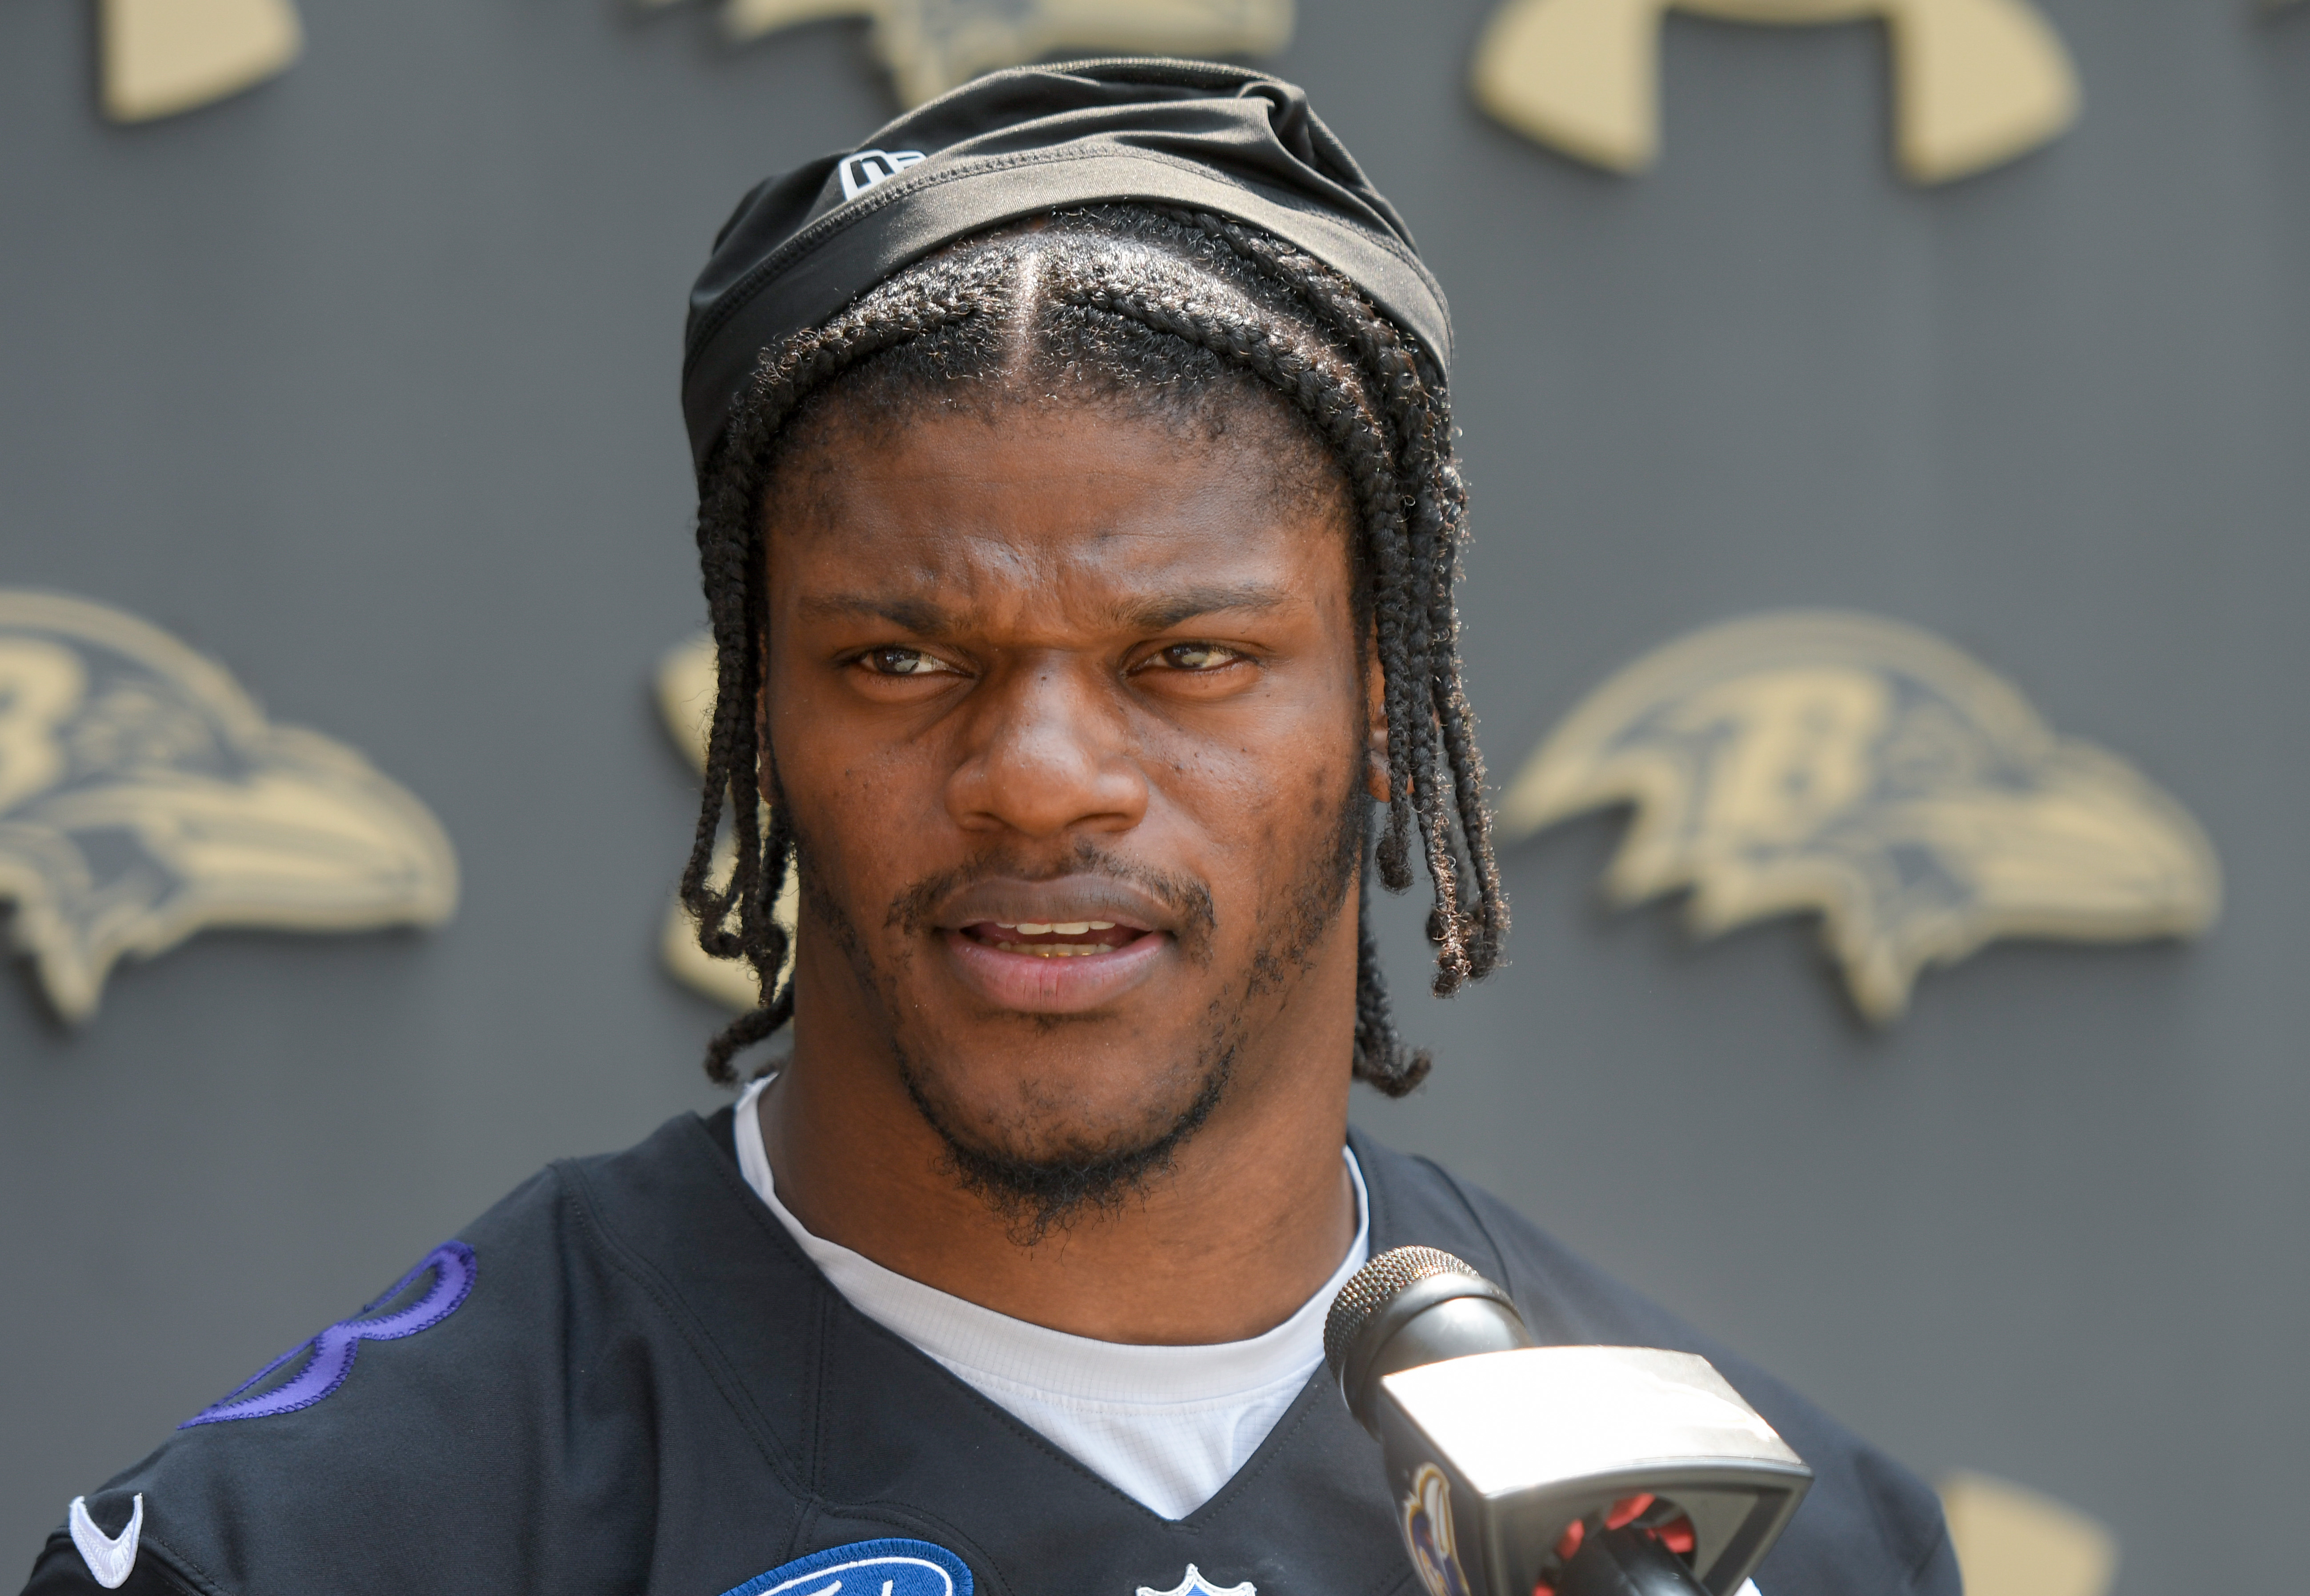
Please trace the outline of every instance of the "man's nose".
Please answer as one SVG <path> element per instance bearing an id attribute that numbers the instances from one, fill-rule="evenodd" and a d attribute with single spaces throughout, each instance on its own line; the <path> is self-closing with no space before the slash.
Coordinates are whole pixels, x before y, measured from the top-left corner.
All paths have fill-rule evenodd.
<path id="1" fill-rule="evenodd" d="M 1029 837 L 1048 837 L 1073 829 L 1119 831 L 1136 826 L 1147 812 L 1148 791 L 1143 773 L 1128 749 L 1122 711 L 1108 683 L 1088 680 L 1083 670 L 1065 661 L 1027 665 L 983 684 L 976 698 L 966 754 L 949 780 L 946 802 L 955 821 L 968 830 L 1007 829 Z"/>

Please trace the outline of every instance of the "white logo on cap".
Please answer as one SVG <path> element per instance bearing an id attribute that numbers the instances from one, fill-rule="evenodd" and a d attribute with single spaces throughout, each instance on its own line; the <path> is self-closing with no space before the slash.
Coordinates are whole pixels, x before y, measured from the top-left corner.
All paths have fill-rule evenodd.
<path id="1" fill-rule="evenodd" d="M 851 200 L 925 158 L 923 152 L 911 151 L 891 152 L 870 149 L 858 152 L 845 158 L 838 168 L 845 200 Z"/>

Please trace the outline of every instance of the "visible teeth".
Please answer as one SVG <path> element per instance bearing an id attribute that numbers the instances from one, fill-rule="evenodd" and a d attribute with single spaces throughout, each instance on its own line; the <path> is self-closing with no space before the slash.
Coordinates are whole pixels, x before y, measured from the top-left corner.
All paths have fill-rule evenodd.
<path id="1" fill-rule="evenodd" d="M 1116 929 L 1116 923 L 1094 920 L 1076 923 L 994 923 L 997 929 L 1020 932 L 1024 935 L 1045 935 L 1048 934 L 1081 935 L 1090 932 Z"/>
<path id="2" fill-rule="evenodd" d="M 1107 953 L 1113 950 L 1102 944 L 997 942 L 995 946 L 1001 950 L 1045 958 L 1058 958 L 1085 956 Z"/>

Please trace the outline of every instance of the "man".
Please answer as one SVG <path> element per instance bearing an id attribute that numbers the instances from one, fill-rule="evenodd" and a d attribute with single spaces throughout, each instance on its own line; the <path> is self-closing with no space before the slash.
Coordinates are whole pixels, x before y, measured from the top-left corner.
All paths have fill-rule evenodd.
<path id="1" fill-rule="evenodd" d="M 1324 1309 L 1368 1254 L 1412 1242 L 1451 1250 L 1511 1289 L 1539 1337 L 1703 1349 L 1813 1466 L 1817 1484 L 1757 1582 L 1767 1596 L 1958 1589 L 1932 1496 L 1790 1392 L 1566 1254 L 1492 1200 L 1347 1131 L 1350 1075 L 1400 1094 L 1428 1068 L 1397 1045 L 1365 923 L 1367 861 L 1402 890 L 1419 851 L 1431 877 L 1440 993 L 1491 967 L 1507 926 L 1457 667 L 1451 592 L 1463 518 L 1446 403 L 1449 320 L 1402 223 L 1289 84 L 1219 65 L 1111 61 L 995 74 L 746 198 L 720 239 L 694 298 L 683 394 L 702 489 L 699 539 L 721 670 L 704 809 L 683 889 L 708 951 L 751 959 L 768 997 L 709 1050 L 710 1071 L 791 1023 L 791 1054 L 722 1115 L 675 1121 L 631 1152 L 550 1169 L 430 1256 L 382 1298 L 195 1417 L 159 1453 L 74 1507 L 35 1569 L 34 1592 L 590 1592 L 1280 1596 L 1418 1591 L 1376 1455 L 1319 1366 Z M 708 878 L 725 815 L 737 842 L 733 880 Z M 772 912 L 791 872 L 802 906 L 793 944 Z"/>

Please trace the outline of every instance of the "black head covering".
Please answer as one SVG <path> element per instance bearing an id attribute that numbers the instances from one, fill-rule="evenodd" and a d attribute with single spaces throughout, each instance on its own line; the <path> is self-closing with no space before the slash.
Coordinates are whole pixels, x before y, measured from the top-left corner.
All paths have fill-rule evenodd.
<path id="1" fill-rule="evenodd" d="M 1448 366 L 1451 334 L 1444 294 L 1420 260 L 1407 227 L 1291 83 L 1238 66 L 1174 60 L 1103 60 L 1003 71 L 977 79 L 889 123 L 859 149 L 821 158 L 749 192 L 724 228 L 690 296 L 682 398 L 694 458 L 701 467 L 725 430 L 763 349 L 829 318 L 867 290 L 951 240 L 1030 213 L 1107 202 L 1146 201 L 1209 211 L 1250 223 L 1303 249 L 1356 283 L 1389 318 Z"/>

